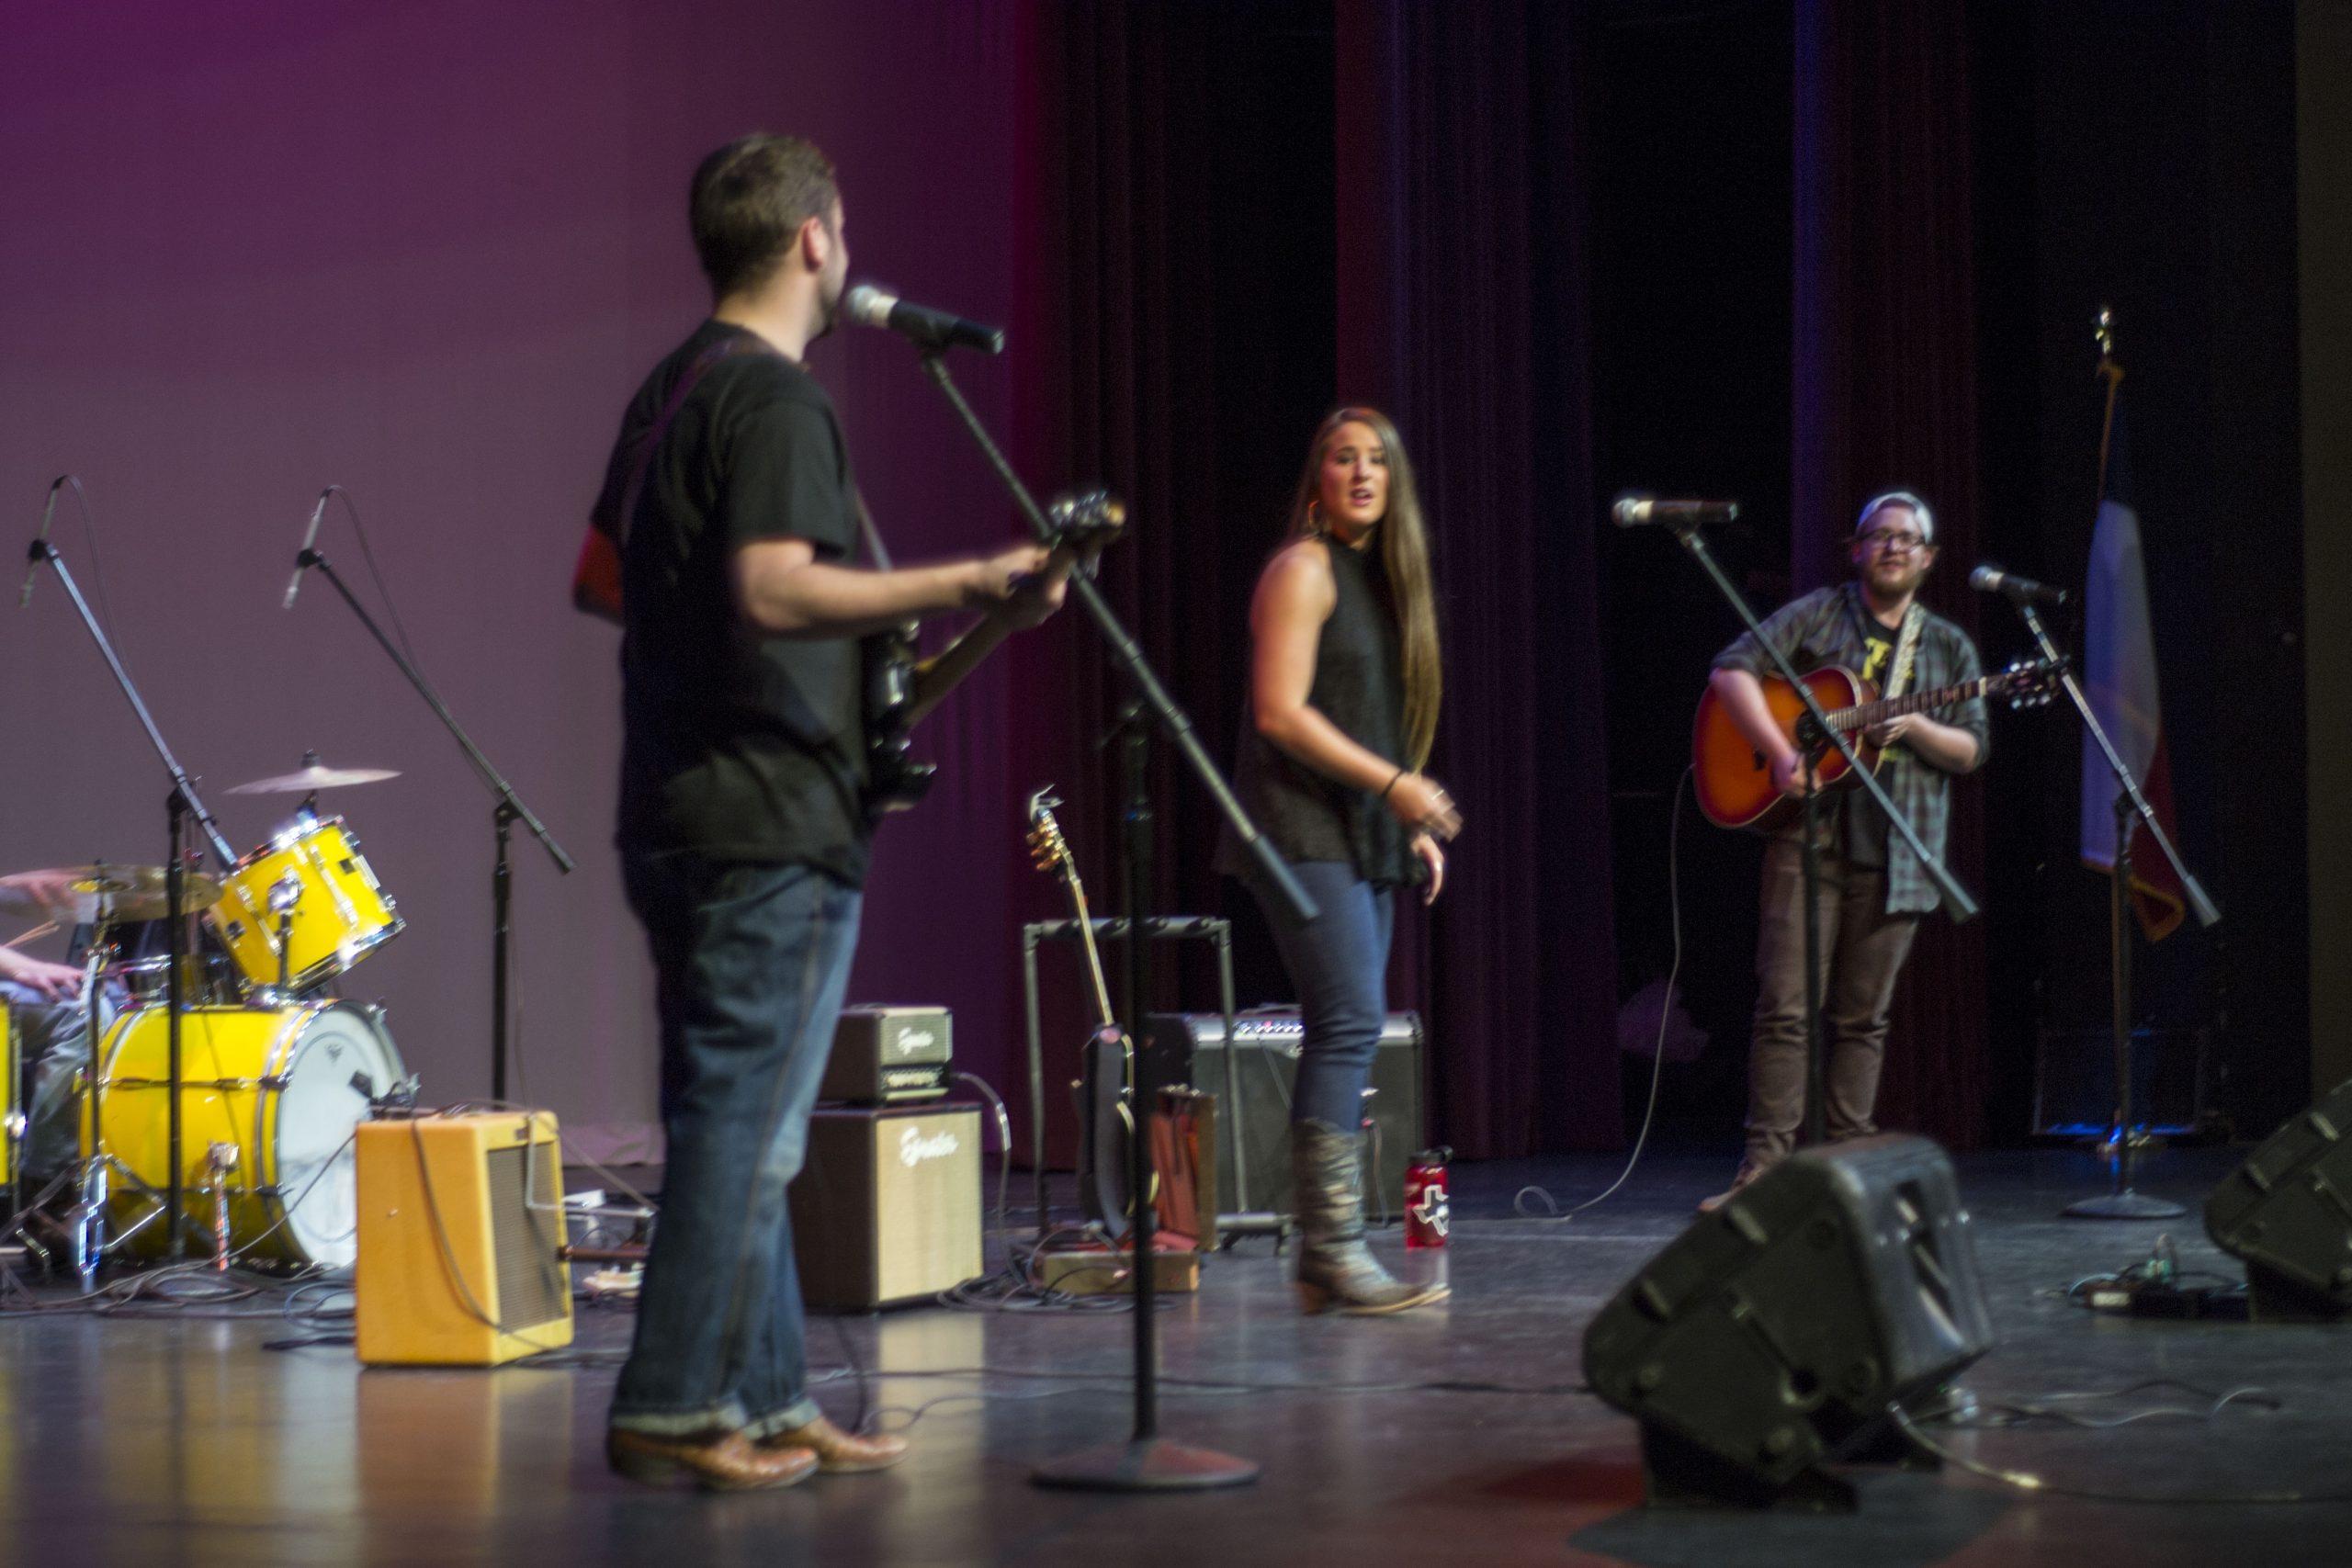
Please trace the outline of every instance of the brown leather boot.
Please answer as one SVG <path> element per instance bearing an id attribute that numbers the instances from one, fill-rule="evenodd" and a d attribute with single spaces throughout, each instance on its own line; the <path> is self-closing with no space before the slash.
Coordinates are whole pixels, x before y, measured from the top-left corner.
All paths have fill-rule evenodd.
<path id="1" fill-rule="evenodd" d="M 805 1449 L 774 1449 L 758 1445 L 739 1430 L 718 1437 L 676 1438 L 615 1427 L 607 1431 L 607 1458 L 612 1470 L 629 1480 L 656 1484 L 688 1477 L 706 1490 L 729 1491 L 782 1487 L 802 1481 L 818 1470 L 818 1457 Z"/>
<path id="2" fill-rule="evenodd" d="M 1758 1179 L 1770 1166 L 1751 1158 L 1744 1158 L 1731 1186 L 1724 1191 L 1703 1198 L 1696 1205 L 1697 1213 L 1702 1215 L 1713 1214 L 1740 1191 Z"/>
<path id="3" fill-rule="evenodd" d="M 907 1455 L 909 1445 L 905 1438 L 895 1436 L 859 1437 L 847 1433 L 821 1415 L 806 1425 L 773 1433 L 757 1440 L 762 1450 L 805 1453 L 813 1457 L 818 1468 L 829 1475 L 878 1472 L 897 1464 Z"/>

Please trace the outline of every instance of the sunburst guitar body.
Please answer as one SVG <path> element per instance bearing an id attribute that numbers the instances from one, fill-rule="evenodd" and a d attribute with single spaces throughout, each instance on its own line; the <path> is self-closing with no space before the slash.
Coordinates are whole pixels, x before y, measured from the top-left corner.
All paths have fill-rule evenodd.
<path id="1" fill-rule="evenodd" d="M 1982 696 L 2006 695 L 2013 707 L 2046 704 L 2056 682 L 2057 667 L 2044 660 L 2019 660 L 1996 675 L 1883 701 L 1873 684 L 1844 667 L 1822 666 L 1803 679 L 1835 729 L 1847 736 L 1863 767 L 1875 772 L 1882 753 L 1863 738 L 1870 728 L 1903 714 L 1931 712 Z M 1803 808 L 1801 800 L 1782 795 L 1772 783 L 1769 759 L 1750 742 L 1710 685 L 1702 695 L 1693 724 L 1693 762 L 1697 798 L 1703 815 L 1718 826 L 1773 832 L 1787 825 Z M 1810 723 L 1799 691 L 1778 674 L 1758 676 L 1764 702 L 1776 728 L 1802 751 L 1817 754 L 1816 775 L 1823 795 L 1858 783 L 1852 764 L 1823 738 L 1800 739 L 1800 729 Z"/>

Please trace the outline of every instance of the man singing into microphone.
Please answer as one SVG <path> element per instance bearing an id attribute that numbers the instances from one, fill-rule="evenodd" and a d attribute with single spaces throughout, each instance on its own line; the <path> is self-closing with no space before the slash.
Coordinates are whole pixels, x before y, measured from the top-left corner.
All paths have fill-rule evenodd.
<path id="1" fill-rule="evenodd" d="M 1871 1134 L 1893 995 L 1920 916 L 1937 908 L 1939 897 L 1917 859 L 1868 795 L 1847 790 L 1822 801 L 1818 864 L 1826 1135 L 1833 1141 Z M 1963 630 L 1917 603 L 1917 591 L 1936 559 L 1933 516 L 1925 502 L 1905 491 L 1875 496 L 1862 507 L 1850 549 L 1857 579 L 1801 596 L 1762 622 L 1763 636 L 1801 671 L 1834 664 L 1860 673 L 1890 696 L 1974 681 L 1980 674 L 1979 654 Z M 1769 843 L 1764 859 L 1745 1155 L 1731 1190 L 1700 1203 L 1709 1213 L 1791 1153 L 1804 1111 L 1807 1066 L 1800 819 Z M 1868 739 L 1885 750 L 1877 774 L 1929 852 L 1941 858 L 1950 818 L 1950 777 L 1980 767 L 1989 750 L 1985 705 L 1979 697 L 1956 706 L 1941 720 L 1919 713 L 1897 717 L 1869 731 Z M 1754 634 L 1745 633 L 1715 659 L 1712 687 L 1739 730 L 1770 762 L 1773 782 L 1785 795 L 1802 795 L 1804 759 L 1768 713 L 1758 678 L 1772 663 Z"/>
<path id="2" fill-rule="evenodd" d="M 711 316 L 650 373 L 628 409 L 594 519 L 619 547 L 625 738 L 618 838 L 630 904 L 647 930 L 657 973 L 667 1156 L 662 1206 L 630 1351 L 612 1402 L 607 1457 L 620 1473 L 645 1482 L 684 1476 L 715 1490 L 786 1485 L 811 1473 L 877 1470 L 902 1457 L 903 1440 L 847 1434 L 826 1420 L 804 1388 L 803 1312 L 786 1206 L 850 969 L 870 843 L 860 636 L 922 617 L 979 608 L 982 641 L 1043 619 L 1059 602 L 1068 566 L 1035 545 L 899 571 L 858 568 L 859 519 L 842 433 L 828 396 L 800 361 L 835 320 L 849 261 L 833 168 L 805 141 L 758 134 L 724 146 L 702 163 L 691 185 L 691 233 L 716 301 Z M 944 677 L 917 683 L 918 711 L 937 701 Z"/>

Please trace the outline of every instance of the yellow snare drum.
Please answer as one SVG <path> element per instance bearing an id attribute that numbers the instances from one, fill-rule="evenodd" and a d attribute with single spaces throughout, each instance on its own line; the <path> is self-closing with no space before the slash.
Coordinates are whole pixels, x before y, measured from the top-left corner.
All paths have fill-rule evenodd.
<path id="1" fill-rule="evenodd" d="M 250 986 L 271 988 L 280 985 L 279 931 L 282 917 L 287 923 L 287 982 L 302 990 L 342 973 L 401 931 L 404 925 L 341 818 L 303 818 L 267 843 L 240 859 L 226 877 L 227 891 L 205 916 Z"/>
<path id="2" fill-rule="evenodd" d="M 355 1127 L 369 1113 L 371 1098 L 390 1094 L 404 1075 L 403 1063 L 374 1009 L 337 1000 L 277 1008 L 198 1008 L 183 1014 L 181 1113 L 184 1213 L 199 1229 L 209 1229 L 214 1213 L 213 1145 L 231 1145 L 238 1154 L 225 1179 L 232 1245 L 255 1256 L 338 1268 L 352 1265 L 356 1255 Z M 111 1028 L 102 1046 L 104 1148 L 158 1194 L 169 1184 L 168 1010 L 152 1007 L 126 1013 Z M 134 1245 L 152 1254 L 165 1250 L 161 1221 L 139 1224 L 154 1205 L 130 1183 L 118 1181 L 113 1197 L 118 1234 L 137 1226 Z M 85 1096 L 80 1143 L 86 1156 L 93 1136 Z"/>

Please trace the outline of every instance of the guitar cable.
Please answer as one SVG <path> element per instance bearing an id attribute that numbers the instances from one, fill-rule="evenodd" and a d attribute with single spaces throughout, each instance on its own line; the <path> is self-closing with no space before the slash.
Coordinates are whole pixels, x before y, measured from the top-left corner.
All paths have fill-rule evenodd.
<path id="1" fill-rule="evenodd" d="M 1540 1184 L 1531 1183 L 1520 1189 L 1513 1198 L 1513 1215 L 1520 1218 L 1564 1224 L 1615 1194 L 1631 1177 L 1644 1153 L 1659 1100 L 1668 1030 L 1672 1015 L 1683 951 L 1679 878 L 1679 840 L 1683 797 L 1695 774 L 1695 764 L 1688 766 L 1679 775 L 1669 810 L 1668 875 L 1672 945 L 1670 965 L 1660 1001 L 1657 1036 L 1654 1043 L 1652 1073 L 1644 1116 L 1634 1145 L 1616 1179 L 1598 1194 L 1563 1212 L 1555 1197 Z"/>

